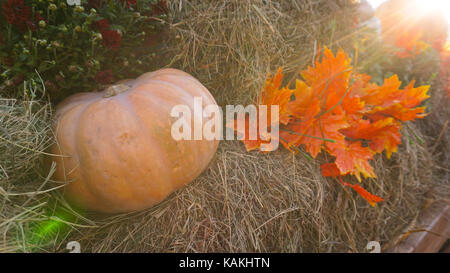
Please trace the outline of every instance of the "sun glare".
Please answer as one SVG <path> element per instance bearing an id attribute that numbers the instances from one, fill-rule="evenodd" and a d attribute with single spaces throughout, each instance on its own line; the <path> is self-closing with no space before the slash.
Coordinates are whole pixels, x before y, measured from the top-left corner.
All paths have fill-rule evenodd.
<path id="1" fill-rule="evenodd" d="M 369 4 L 375 9 L 379 6 L 384 2 L 387 0 L 368 0 Z"/>
<path id="2" fill-rule="evenodd" d="M 431 12 L 437 10 L 438 10 L 444 14 L 447 21 L 450 25 L 450 0 L 415 0 L 418 4 L 420 7 L 421 11 L 427 12 Z M 379 6 L 384 2 L 387 0 L 368 0 L 368 1 L 372 6 L 372 7 L 376 9 Z"/>
<path id="3" fill-rule="evenodd" d="M 450 22 L 450 1 L 448 0 L 417 0 L 418 3 L 423 10 L 431 12 L 435 10 L 438 10 L 444 14 L 446 19 L 449 24 Z"/>

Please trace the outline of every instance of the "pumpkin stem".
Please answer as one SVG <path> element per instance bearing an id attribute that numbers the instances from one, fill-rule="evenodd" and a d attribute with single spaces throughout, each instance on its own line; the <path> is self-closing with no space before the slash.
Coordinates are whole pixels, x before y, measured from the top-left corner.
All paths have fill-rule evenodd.
<path id="1" fill-rule="evenodd" d="M 105 94 L 103 97 L 103 98 L 107 98 L 118 95 L 119 94 L 125 92 L 131 88 L 131 86 L 124 84 L 116 84 L 118 85 L 113 85 L 108 87 L 106 90 Z"/>

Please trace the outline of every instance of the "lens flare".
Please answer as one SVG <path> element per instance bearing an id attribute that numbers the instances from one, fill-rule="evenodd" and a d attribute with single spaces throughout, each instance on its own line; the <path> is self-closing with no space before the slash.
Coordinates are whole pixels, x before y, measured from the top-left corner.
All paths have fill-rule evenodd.
<path id="1" fill-rule="evenodd" d="M 412 5 L 416 2 L 420 9 L 420 12 L 425 13 L 433 12 L 434 11 L 438 11 L 442 13 L 445 17 L 448 23 L 450 24 L 450 1 L 448 0 L 411 0 Z M 371 6 L 375 9 L 381 5 L 383 3 L 387 1 L 388 0 L 367 0 Z"/>
<path id="2" fill-rule="evenodd" d="M 447 23 L 450 23 L 450 1 L 448 0 L 416 0 L 418 5 L 419 5 L 421 10 L 426 13 L 437 11 L 443 13 L 447 21 Z"/>
<path id="3" fill-rule="evenodd" d="M 47 219 L 34 222 L 26 231 L 26 241 L 24 246 L 27 251 L 33 251 L 40 248 L 50 245 L 56 241 L 60 240 L 66 236 L 70 230 L 70 224 L 76 221 L 75 215 L 61 208 L 59 208 L 50 214 Z"/>

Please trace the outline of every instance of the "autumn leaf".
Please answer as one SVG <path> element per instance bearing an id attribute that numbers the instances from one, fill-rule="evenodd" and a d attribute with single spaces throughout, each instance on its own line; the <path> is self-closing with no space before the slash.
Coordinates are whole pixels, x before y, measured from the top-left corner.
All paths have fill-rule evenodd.
<path id="1" fill-rule="evenodd" d="M 330 92 L 334 92 L 341 96 L 346 92 L 352 70 L 351 64 L 351 60 L 345 52 L 341 48 L 335 56 L 326 46 L 324 49 L 324 58 L 320 61 L 316 59 L 315 67 L 309 66 L 307 70 L 300 73 L 306 82 L 313 90 L 316 96 L 321 97 L 326 97 Z"/>
<path id="2" fill-rule="evenodd" d="M 429 91 L 430 87 L 431 86 L 426 86 L 414 87 L 415 83 L 413 79 L 404 90 L 403 92 L 403 96 L 399 97 L 401 100 L 400 104 L 405 107 L 410 108 L 416 107 L 417 106 L 426 99 L 430 97 L 427 93 Z"/>
<path id="3" fill-rule="evenodd" d="M 307 85 L 304 81 L 296 80 L 296 87 L 293 93 L 295 100 L 288 103 L 287 108 L 289 113 L 292 117 L 302 121 L 311 120 L 320 112 L 320 101 L 315 95 L 311 87 Z"/>
<path id="4" fill-rule="evenodd" d="M 384 201 L 384 199 L 376 195 L 370 193 L 362 187 L 357 184 L 353 185 L 348 183 L 343 182 L 344 185 L 352 188 L 361 196 L 373 207 L 377 204 L 376 203 Z"/>
<path id="5" fill-rule="evenodd" d="M 368 140 L 370 149 L 376 153 L 382 153 L 385 149 L 388 158 L 390 158 L 392 153 L 397 151 L 397 147 L 401 142 L 401 137 L 400 128 L 401 124 L 392 118 L 385 118 L 372 123 L 371 121 L 367 120 L 360 119 L 355 121 L 350 128 L 344 129 L 340 131 L 348 138 L 355 140 Z"/>
<path id="6" fill-rule="evenodd" d="M 282 68 L 279 68 L 276 74 L 272 77 L 268 76 L 267 78 L 265 87 L 261 95 L 260 101 L 259 105 L 267 105 L 268 109 L 268 123 L 271 124 L 276 122 L 280 122 L 282 124 L 286 124 L 289 122 L 291 113 L 287 106 L 290 101 L 293 92 L 288 88 L 281 88 L 280 89 L 283 77 Z M 279 119 L 271 121 L 270 118 L 271 117 L 270 110 L 272 105 L 279 105 Z"/>
<path id="7" fill-rule="evenodd" d="M 372 194 L 357 184 L 354 185 L 344 182 L 340 176 L 340 171 L 335 163 L 328 163 L 321 165 L 322 175 L 325 177 L 338 177 L 340 182 L 345 186 L 353 188 L 357 193 L 361 196 L 373 207 L 379 202 L 384 201 L 384 199 L 378 196 Z"/>
<path id="8" fill-rule="evenodd" d="M 324 177 L 337 177 L 341 175 L 340 171 L 336 164 L 334 163 L 325 163 L 320 166 L 321 168 L 321 172 Z"/>
<path id="9" fill-rule="evenodd" d="M 287 105 L 293 119 L 288 125 L 280 131 L 281 139 L 286 141 L 288 148 L 292 145 L 297 146 L 304 145 L 308 153 L 315 158 L 322 149 L 325 142 L 338 143 L 343 143 L 345 136 L 338 131 L 349 126 L 347 122 L 345 112 L 342 105 L 349 90 L 349 86 L 351 70 L 350 59 L 341 49 L 335 57 L 329 49 L 325 48 L 324 56 L 321 62 L 316 60 L 316 67 L 310 67 L 305 71 L 301 73 L 305 81 L 297 80 L 294 92 L 295 99 Z M 359 98 L 355 98 L 358 102 L 356 107 L 351 109 L 360 109 L 361 104 Z M 350 107 L 349 103 L 345 103 L 346 107 Z"/>
<path id="10" fill-rule="evenodd" d="M 342 107 L 345 112 L 347 116 L 358 115 L 360 118 L 365 111 L 365 102 L 359 97 L 348 97 L 342 101 Z"/>
<path id="11" fill-rule="evenodd" d="M 366 178 L 375 178 L 376 176 L 371 165 L 367 162 L 372 159 L 374 153 L 367 147 L 362 147 L 361 142 L 350 142 L 346 141 L 346 145 L 335 145 L 327 144 L 327 146 L 332 146 L 329 150 L 328 148 L 330 154 L 336 157 L 335 163 L 341 174 L 342 175 L 350 174 L 355 176 L 361 182 L 361 173 Z"/>
<path id="12" fill-rule="evenodd" d="M 368 116 L 371 120 L 376 121 L 382 119 L 386 117 L 392 117 L 400 121 L 404 122 L 426 117 L 427 114 L 425 113 L 426 107 L 419 107 L 412 109 L 405 107 L 400 104 L 395 104 L 388 107 L 374 107 L 372 111 L 367 112 Z"/>
<path id="13" fill-rule="evenodd" d="M 414 87 L 415 82 L 413 80 L 404 90 L 400 89 L 401 83 L 399 80 L 397 74 L 385 80 L 383 86 L 378 86 L 375 84 L 370 84 L 366 89 L 362 99 L 370 109 L 366 112 L 374 122 L 389 116 L 401 121 L 408 121 L 425 117 L 425 107 L 416 107 L 423 101 L 429 97 L 427 94 L 430 86 L 422 86 L 415 88 Z"/>
<path id="14" fill-rule="evenodd" d="M 269 129 L 268 134 L 269 135 L 265 137 L 267 138 L 262 138 L 259 133 L 259 122 L 255 125 L 251 124 L 248 117 L 245 117 L 245 125 L 242 131 L 242 129 L 238 127 L 238 120 L 233 120 L 227 123 L 226 126 L 234 129 L 237 133 L 237 135 L 241 137 L 247 152 L 254 150 L 260 149 L 262 144 L 269 145 L 271 144 L 271 138 L 278 138 L 278 136 L 273 135 Z M 250 135 L 251 129 L 256 130 L 256 139 L 253 139 Z"/>
<path id="15" fill-rule="evenodd" d="M 288 109 L 288 104 L 290 101 L 293 91 L 288 88 L 280 87 L 283 79 L 282 68 L 279 68 L 276 74 L 272 77 L 268 75 L 264 89 L 262 90 L 257 109 L 257 121 L 256 125 L 250 123 L 249 117 L 245 117 L 245 125 L 243 129 L 237 126 L 238 121 L 234 120 L 227 123 L 225 127 L 233 128 L 242 139 L 247 151 L 257 150 L 261 148 L 261 144 L 269 145 L 272 142 L 269 140 L 276 138 L 278 139 L 278 135 L 273 135 L 270 128 L 274 125 L 285 124 L 289 122 L 291 113 Z M 260 105 L 267 106 L 267 118 L 266 123 L 260 122 Z M 279 114 L 277 118 L 272 120 L 271 105 L 277 105 L 279 109 Z M 256 130 L 256 139 L 251 139 L 250 134 L 251 130 Z M 269 133 L 264 136 L 260 136 L 260 127 Z"/>
<path id="16" fill-rule="evenodd" d="M 401 135 L 402 122 L 422 118 L 426 115 L 424 107 L 419 105 L 428 97 L 428 86 L 414 87 L 415 81 L 410 82 L 405 88 L 401 88 L 402 84 L 396 75 L 386 79 L 381 86 L 370 82 L 370 76 L 352 71 L 351 60 L 342 49 L 335 55 L 325 47 L 322 59 L 316 58 L 314 67 L 309 67 L 301 73 L 302 79 L 297 79 L 295 89 L 282 86 L 283 76 L 281 67 L 273 77 L 268 76 L 257 102 L 261 105 L 278 105 L 280 113 L 279 119 L 269 120 L 269 124 L 249 124 L 248 117 L 244 129 L 236 127 L 236 121 L 226 125 L 233 128 L 242 136 L 247 151 L 258 149 L 261 145 L 277 138 L 290 152 L 298 152 L 301 145 L 314 159 L 322 151 L 331 155 L 333 161 L 320 165 L 323 177 L 336 177 L 343 183 L 341 176 L 354 175 L 360 183 L 363 178 L 377 178 L 370 162 L 375 154 L 385 152 L 389 159 L 402 142 Z M 263 140 L 259 134 L 256 140 L 249 140 L 249 132 L 265 125 L 267 129 L 278 122 L 280 126 L 279 135 L 268 134 Z M 356 191 L 372 205 L 384 199 L 368 192 L 360 186 L 344 183 Z"/>
<path id="17" fill-rule="evenodd" d="M 298 147 L 302 142 L 303 137 L 305 137 L 304 133 L 307 129 L 311 127 L 314 122 L 316 121 L 314 117 L 320 112 L 320 101 L 316 99 L 307 106 L 300 110 L 301 106 L 295 105 L 296 106 L 291 105 L 291 110 L 296 107 L 295 112 L 295 116 L 303 117 L 294 120 L 288 125 L 280 129 L 280 139 L 282 140 L 282 144 L 288 149 L 292 151 L 291 146 Z"/>
<path id="18" fill-rule="evenodd" d="M 297 146 L 304 145 L 308 153 L 314 158 L 316 157 L 323 147 L 324 143 L 331 143 L 328 145 L 338 145 L 344 141 L 345 137 L 339 130 L 349 127 L 344 115 L 337 116 L 329 114 L 330 115 L 325 115 L 319 118 L 315 118 L 308 122 L 290 123 L 284 130 L 280 128 L 280 135 L 291 144 Z"/>
<path id="19" fill-rule="evenodd" d="M 398 102 L 398 98 L 401 94 L 400 87 L 402 82 L 399 80 L 397 75 L 393 75 L 391 78 L 385 79 L 383 85 L 379 86 L 373 83 L 368 83 L 363 90 L 365 91 L 360 91 L 360 95 L 362 99 L 365 103 L 369 105 L 383 107 L 387 107 L 392 105 Z"/>

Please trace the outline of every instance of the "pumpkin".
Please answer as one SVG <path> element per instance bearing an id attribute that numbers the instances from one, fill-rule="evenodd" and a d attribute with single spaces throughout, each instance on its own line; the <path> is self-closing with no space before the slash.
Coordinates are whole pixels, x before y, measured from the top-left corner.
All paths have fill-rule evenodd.
<path id="1" fill-rule="evenodd" d="M 107 213 L 129 212 L 148 208 L 164 200 L 168 195 L 192 181 L 203 172 L 214 156 L 219 140 L 174 140 L 171 135 L 171 126 L 177 120 L 169 115 L 174 105 L 186 105 L 192 109 L 194 104 L 194 97 L 201 97 L 204 105 L 217 104 L 209 92 L 198 80 L 186 73 L 175 69 L 162 69 L 144 74 L 134 80 L 122 81 L 101 92 L 81 93 L 69 97 L 57 106 L 55 122 L 56 142 L 51 149 L 52 154 L 60 155 L 53 159 L 58 164 L 54 175 L 56 179 L 69 182 L 64 189 L 65 196 L 73 203 L 89 210 Z"/>

